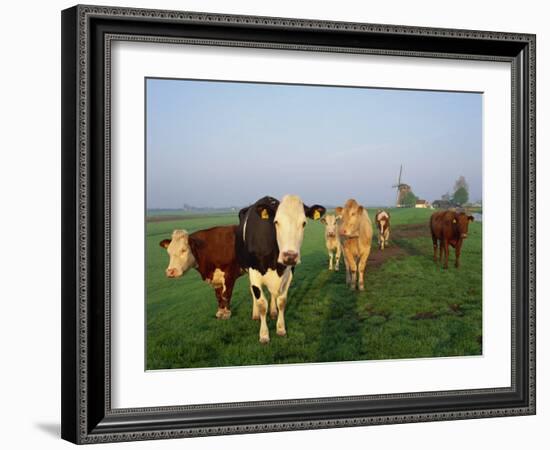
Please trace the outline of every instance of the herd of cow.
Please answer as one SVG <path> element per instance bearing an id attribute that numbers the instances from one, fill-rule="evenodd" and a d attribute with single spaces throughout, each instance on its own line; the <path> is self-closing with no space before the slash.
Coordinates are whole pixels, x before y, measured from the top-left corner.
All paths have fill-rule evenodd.
<path id="1" fill-rule="evenodd" d="M 286 195 L 280 200 L 267 196 L 239 211 L 239 225 L 219 226 L 189 234 L 184 230 L 174 230 L 170 239 L 161 240 L 160 246 L 166 249 L 170 258 L 166 276 L 170 278 L 180 277 L 191 268 L 195 268 L 204 280 L 214 288 L 218 304 L 216 318 L 227 319 L 231 316 L 230 304 L 233 288 L 238 277 L 248 272 L 252 300 L 252 319 L 260 321 L 259 342 L 269 343 L 269 330 L 267 326 L 268 305 L 270 318 L 276 321 L 276 333 L 285 337 L 286 331 L 284 315 L 289 287 L 291 283 L 295 267 L 301 260 L 301 249 L 307 218 L 321 221 L 325 226 L 325 239 L 329 257 L 329 270 L 339 270 L 340 255 L 343 251 L 346 271 L 346 284 L 352 289 L 364 290 L 364 274 L 372 243 L 373 227 L 365 208 L 352 199 L 348 200 L 343 207 L 335 207 L 335 214 L 325 215 L 327 209 L 320 205 L 306 206 L 298 196 Z M 463 240 L 467 237 L 468 225 L 474 218 L 462 212 L 440 211 L 433 214 L 430 220 L 430 226 L 434 249 L 434 262 L 439 242 L 440 260 L 445 252 L 444 268 L 448 267 L 449 245 L 455 248 L 456 259 L 455 266 L 459 267 L 459 258 Z M 390 225 L 390 213 L 379 210 L 375 217 L 379 247 L 382 251 L 389 241 Z M 270 294 L 269 306 L 264 293 L 264 287 Z"/>

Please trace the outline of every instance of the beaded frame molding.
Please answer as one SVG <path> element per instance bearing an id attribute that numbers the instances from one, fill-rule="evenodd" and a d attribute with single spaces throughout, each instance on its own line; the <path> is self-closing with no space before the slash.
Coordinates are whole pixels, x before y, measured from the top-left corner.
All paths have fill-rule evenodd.
<path id="1" fill-rule="evenodd" d="M 535 414 L 535 35 L 523 34 L 294 19 L 78 5 L 62 12 L 62 437 L 77 444 L 339 427 Z M 116 40 L 196 45 L 234 46 L 273 49 L 494 61 L 511 63 L 512 199 L 512 297 L 511 386 L 503 388 L 288 400 L 126 409 L 111 408 L 110 299 L 110 93 L 111 43 Z"/>

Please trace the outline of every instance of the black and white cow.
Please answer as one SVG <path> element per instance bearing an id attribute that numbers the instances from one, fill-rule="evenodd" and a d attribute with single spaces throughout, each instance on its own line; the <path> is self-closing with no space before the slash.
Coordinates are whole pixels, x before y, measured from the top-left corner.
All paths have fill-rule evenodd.
<path id="1" fill-rule="evenodd" d="M 288 290 L 292 279 L 294 266 L 302 260 L 300 253 L 307 217 L 316 220 L 322 217 L 326 210 L 321 205 L 306 206 L 298 196 L 287 195 L 280 201 L 271 197 L 265 197 L 239 212 L 239 224 L 236 235 L 236 250 L 238 262 L 242 268 L 248 270 L 253 303 L 252 319 L 260 321 L 259 342 L 264 343 L 269 342 L 269 332 L 266 320 L 268 303 L 263 292 L 264 285 L 270 293 L 270 315 L 272 319 L 277 318 L 277 335 L 286 336 L 284 314 Z"/>

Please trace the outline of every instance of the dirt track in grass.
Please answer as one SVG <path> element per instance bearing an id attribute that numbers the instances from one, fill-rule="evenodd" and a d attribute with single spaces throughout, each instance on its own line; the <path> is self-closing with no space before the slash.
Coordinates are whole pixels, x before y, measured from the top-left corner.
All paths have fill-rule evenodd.
<path id="1" fill-rule="evenodd" d="M 428 227 L 424 224 L 407 224 L 394 227 L 391 230 L 389 243 L 383 251 L 378 248 L 378 244 L 377 237 L 374 238 L 371 252 L 369 256 L 368 263 L 369 268 L 378 267 L 382 265 L 386 261 L 391 258 L 397 258 L 416 254 L 412 247 L 404 245 L 406 240 L 430 236 Z M 374 235 L 377 236 L 376 230 Z"/>

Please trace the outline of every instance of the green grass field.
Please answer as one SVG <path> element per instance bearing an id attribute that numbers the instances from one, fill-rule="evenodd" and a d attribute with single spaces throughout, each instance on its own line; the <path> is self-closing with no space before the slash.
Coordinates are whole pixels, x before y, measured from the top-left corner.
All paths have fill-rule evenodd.
<path id="1" fill-rule="evenodd" d="M 433 211 L 418 209 L 393 209 L 391 245 L 383 252 L 378 251 L 376 239 L 367 264 L 364 292 L 351 291 L 346 287 L 343 259 L 339 272 L 330 272 L 324 242 L 324 226 L 318 222 L 308 221 L 302 248 L 302 263 L 297 267 L 289 292 L 286 314 L 287 337 L 278 337 L 275 332 L 275 321 L 268 319 L 271 342 L 265 346 L 258 343 L 259 322 L 251 320 L 252 301 L 248 286 L 248 276 L 244 275 L 237 281 L 232 300 L 232 317 L 228 320 L 215 320 L 217 304 L 212 288 L 203 282 L 195 269 L 178 279 L 167 279 L 163 273 L 168 263 L 167 252 L 158 245 L 161 240 L 170 236 L 173 229 L 182 228 L 191 232 L 217 225 L 238 223 L 236 214 L 228 214 L 159 218 L 149 218 L 146 234 L 147 350 L 147 369 L 211 367 L 339 361 L 477 355 L 482 353 L 482 223 L 476 222 L 470 224 L 469 236 L 463 247 L 460 270 L 454 269 L 454 249 L 451 253 L 449 269 L 445 270 L 432 261 L 432 244 L 427 223 Z"/>

